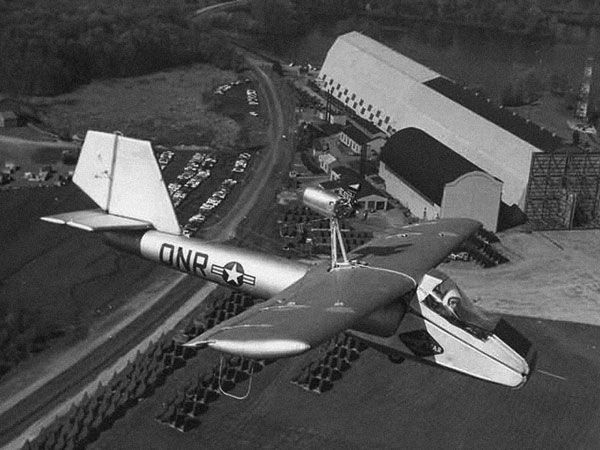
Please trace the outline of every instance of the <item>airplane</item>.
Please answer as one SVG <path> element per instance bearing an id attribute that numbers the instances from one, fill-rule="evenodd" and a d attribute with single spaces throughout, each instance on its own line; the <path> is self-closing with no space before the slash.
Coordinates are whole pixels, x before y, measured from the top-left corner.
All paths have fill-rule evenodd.
<path id="1" fill-rule="evenodd" d="M 183 236 L 150 142 L 97 131 L 88 130 L 73 177 L 73 182 L 98 205 L 97 209 L 69 212 L 40 218 L 47 222 L 66 225 L 100 235 L 107 244 L 180 271 L 266 300 L 208 330 L 185 344 L 190 347 L 211 348 L 221 353 L 257 359 L 273 359 L 297 356 L 317 347 L 342 332 L 353 336 L 397 363 L 407 358 L 512 388 L 523 387 L 532 371 L 536 353 L 530 342 L 504 320 L 490 315 L 474 304 L 451 279 L 435 267 L 481 229 L 481 223 L 468 219 L 441 219 L 401 227 L 382 237 L 378 237 L 350 252 L 345 249 L 338 220 L 352 212 L 352 198 L 342 198 L 331 192 L 315 188 L 305 188 L 301 195 L 303 203 L 330 220 L 331 254 L 327 260 L 312 264 L 278 257 L 225 244 Z"/>

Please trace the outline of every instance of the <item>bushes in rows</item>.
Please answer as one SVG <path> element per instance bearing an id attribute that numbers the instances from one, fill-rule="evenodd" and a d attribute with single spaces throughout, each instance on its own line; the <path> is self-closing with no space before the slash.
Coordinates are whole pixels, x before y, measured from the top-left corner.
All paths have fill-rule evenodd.
<path id="1" fill-rule="evenodd" d="M 342 373 L 346 371 L 351 367 L 351 363 L 355 361 L 359 358 L 361 352 L 368 348 L 365 344 L 353 337 L 342 333 L 327 344 L 324 348 L 324 354 L 318 361 L 314 361 L 305 366 L 291 382 L 302 388 L 319 394 L 331 389 L 334 382 L 342 377 Z"/>
<path id="2" fill-rule="evenodd" d="M 151 343 L 143 353 L 138 351 L 137 355 L 119 372 L 114 375 L 107 385 L 100 385 L 91 395 L 85 394 L 79 404 L 72 406 L 68 413 L 58 418 L 49 426 L 42 431 L 35 440 L 27 442 L 24 448 L 79 448 L 95 440 L 101 432 L 107 429 L 130 408 L 137 404 L 140 399 L 152 395 L 157 387 L 161 386 L 169 375 L 186 364 L 186 360 L 196 355 L 197 350 L 182 345 L 217 324 L 241 312 L 254 304 L 255 300 L 247 295 L 232 293 L 229 297 L 219 298 L 201 315 L 191 320 L 183 332 L 163 336 L 155 343 Z"/>

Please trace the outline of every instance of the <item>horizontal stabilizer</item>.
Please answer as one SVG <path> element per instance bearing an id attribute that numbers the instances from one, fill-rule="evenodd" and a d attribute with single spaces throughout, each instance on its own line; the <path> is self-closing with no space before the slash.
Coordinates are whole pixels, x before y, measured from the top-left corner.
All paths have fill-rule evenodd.
<path id="1" fill-rule="evenodd" d="M 40 219 L 47 222 L 69 226 L 87 231 L 133 230 L 144 230 L 153 228 L 151 223 L 124 217 L 108 214 L 98 208 L 93 210 L 81 210 L 43 217 Z"/>

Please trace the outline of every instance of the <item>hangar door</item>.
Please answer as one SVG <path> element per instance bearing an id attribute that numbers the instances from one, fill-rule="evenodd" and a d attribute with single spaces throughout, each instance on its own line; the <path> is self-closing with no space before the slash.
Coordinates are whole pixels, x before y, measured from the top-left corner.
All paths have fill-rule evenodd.
<path id="1" fill-rule="evenodd" d="M 527 193 L 525 213 L 534 229 L 542 230 L 584 228 L 600 228 L 598 195 L 600 186 L 600 153 L 576 151 L 572 152 L 537 153 L 533 154 Z"/>
<path id="2" fill-rule="evenodd" d="M 487 173 L 479 171 L 474 171 L 465 174 L 453 181 L 445 184 L 441 208 L 441 216 L 445 218 L 460 217 L 475 219 L 481 222 L 487 230 L 493 231 L 497 230 L 498 219 L 502 190 L 502 182 L 496 179 Z"/>

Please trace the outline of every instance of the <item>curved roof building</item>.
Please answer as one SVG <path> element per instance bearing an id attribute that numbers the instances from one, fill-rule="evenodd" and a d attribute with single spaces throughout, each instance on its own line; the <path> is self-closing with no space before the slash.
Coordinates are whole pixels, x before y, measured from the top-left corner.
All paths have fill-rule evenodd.
<path id="1" fill-rule="evenodd" d="M 541 151 L 551 151 L 562 145 L 562 141 L 550 132 L 496 105 L 476 93 L 466 89 L 432 70 L 357 32 L 352 32 L 338 37 L 328 53 L 319 75 L 324 89 L 340 102 L 360 116 L 372 122 L 390 135 L 399 130 L 411 127 L 422 130 L 475 165 L 503 182 L 503 200 L 508 204 L 516 204 L 523 209 L 531 162 L 532 154 Z"/>

